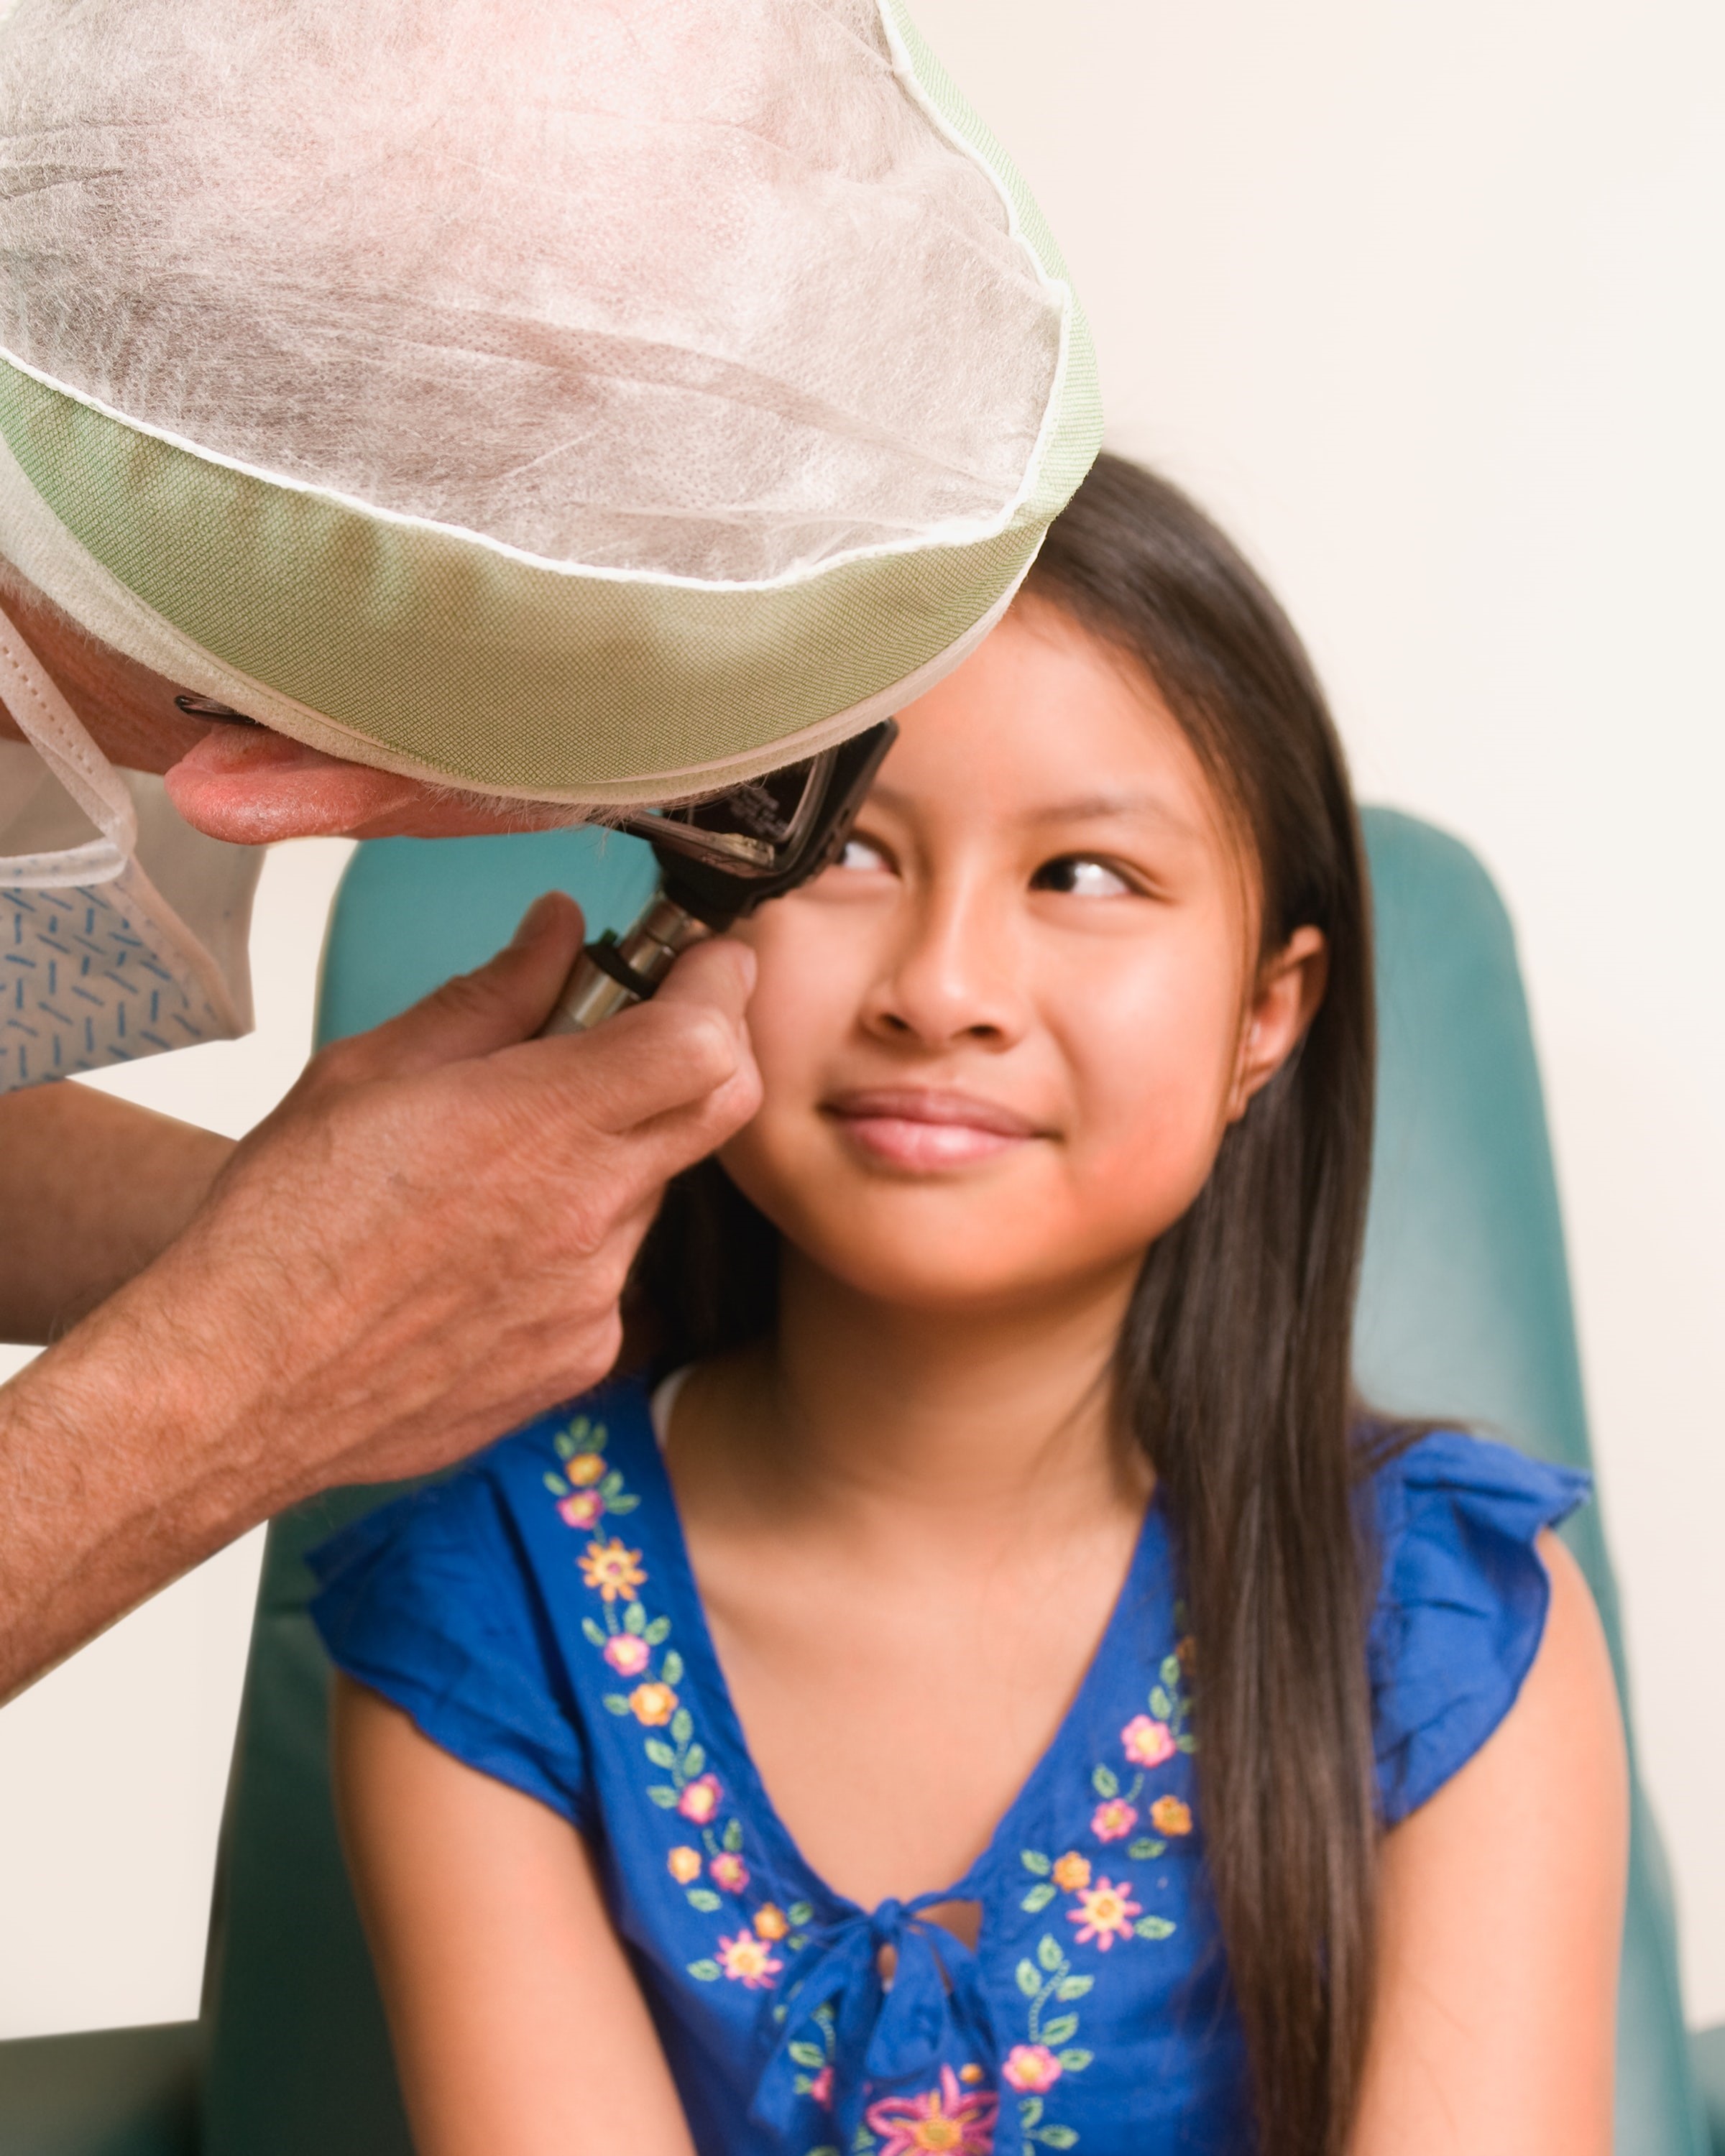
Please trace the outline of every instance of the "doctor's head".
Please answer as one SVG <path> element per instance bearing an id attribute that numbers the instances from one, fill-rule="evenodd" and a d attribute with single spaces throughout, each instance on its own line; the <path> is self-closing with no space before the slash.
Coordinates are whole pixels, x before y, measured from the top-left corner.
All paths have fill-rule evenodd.
<path id="1" fill-rule="evenodd" d="M 548 0 L 14 0 L 0 24 L 0 543 L 22 631 L 121 757 L 159 768 L 193 819 L 236 839 L 314 829 L 484 829 L 715 791 L 860 727 L 920 691 L 999 610 L 1094 450 L 1099 426 L 1087 336 L 1058 258 L 1009 168 L 880 0 L 686 0 L 590 6 Z"/>

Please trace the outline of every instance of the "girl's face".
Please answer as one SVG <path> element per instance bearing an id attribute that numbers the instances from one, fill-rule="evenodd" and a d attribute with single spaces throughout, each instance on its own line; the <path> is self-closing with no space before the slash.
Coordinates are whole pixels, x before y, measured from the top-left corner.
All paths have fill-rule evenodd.
<path id="1" fill-rule="evenodd" d="M 755 947 L 760 973 L 748 1019 L 765 1090 L 760 1112 L 721 1154 L 731 1176 L 809 1261 L 868 1296 L 911 1307 L 1001 1307 L 1135 1270 L 1145 1248 L 1187 1209 L 1207 1177 L 1226 1127 L 1291 1049 L 1322 992 L 1322 940 L 1307 929 L 1260 969 L 1255 881 L 1194 753 L 1148 683 L 1045 603 L 1021 600 L 964 665 L 901 715 L 901 731 L 839 863 L 737 931 Z"/>

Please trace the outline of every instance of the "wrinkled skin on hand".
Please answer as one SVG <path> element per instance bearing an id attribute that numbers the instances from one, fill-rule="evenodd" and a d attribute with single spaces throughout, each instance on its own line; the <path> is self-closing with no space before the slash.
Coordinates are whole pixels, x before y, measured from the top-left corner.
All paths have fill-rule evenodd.
<path id="1" fill-rule="evenodd" d="M 742 946 L 717 941 L 685 954 L 656 998 L 583 1037 L 534 1040 L 579 947 L 582 922 L 571 901 L 542 899 L 507 951 L 388 1024 L 321 1053 L 275 1112 L 238 1147 L 189 1225 L 165 1253 L 0 1394 L 0 1697 L 254 1522 L 326 1485 L 403 1478 L 437 1470 L 606 1373 L 619 1348 L 619 1294 L 668 1178 L 716 1147 L 754 1112 L 759 1088 L 742 1017 L 753 962 Z"/>

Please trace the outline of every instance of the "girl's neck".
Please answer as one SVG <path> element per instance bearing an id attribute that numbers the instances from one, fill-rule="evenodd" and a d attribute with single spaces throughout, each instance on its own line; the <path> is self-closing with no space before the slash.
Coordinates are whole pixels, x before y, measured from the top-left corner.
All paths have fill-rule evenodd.
<path id="1" fill-rule="evenodd" d="M 1150 1476 L 1136 1449 L 1120 1442 L 1112 1415 L 1111 1356 L 1132 1285 L 1131 1274 L 1091 1280 L 1026 1306 L 979 1312 L 907 1309 L 870 1299 L 787 1249 L 783 1261 L 776 1337 L 736 1363 L 721 1383 L 734 1410 L 725 1415 L 726 1447 L 743 1445 L 770 1474 L 751 1483 L 773 1490 L 805 1522 L 839 1515 L 853 1532 L 873 1515 L 899 1532 L 920 1518 L 943 1534 L 963 1520 L 987 1537 L 1034 1504 L 1045 1518 L 1143 1506 Z"/>

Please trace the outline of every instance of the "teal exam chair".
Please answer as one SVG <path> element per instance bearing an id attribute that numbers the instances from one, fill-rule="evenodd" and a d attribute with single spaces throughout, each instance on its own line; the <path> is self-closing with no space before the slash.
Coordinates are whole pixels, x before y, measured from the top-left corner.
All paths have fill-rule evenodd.
<path id="1" fill-rule="evenodd" d="M 305 1614 L 305 1549 L 382 1494 L 350 1490 L 316 1501 L 275 1522 L 269 1538 L 218 1870 L 203 2016 L 198 2024 L 0 2045 L 0 2152 L 28 2156 L 408 2156 L 385 2027 L 336 1841 L 325 1750 L 327 1670 Z M 1382 1034 L 1378 1137 L 1358 1348 L 1363 1389 L 1384 1405 L 1459 1417 L 1548 1458 L 1585 1466 L 1589 1456 L 1559 1217 L 1538 1078 L 1510 925 L 1483 869 L 1457 842 L 1406 816 L 1375 810 L 1366 818 L 1378 916 Z M 500 946 L 532 896 L 554 883 L 580 897 L 593 927 L 622 925 L 650 887 L 651 860 L 639 842 L 583 831 L 495 839 L 362 844 L 339 891 L 326 947 L 318 1032 L 324 1041 L 371 1026 Z M 1676 1974 L 1671 1905 L 1656 1831 L 1637 1792 L 1618 2041 L 1618 2156 L 1725 2156 L 1725 2030 L 1686 2042 Z M 1617 1599 L 1597 1505 L 1568 1531 L 1600 1605 L 1623 1677 Z M 1712 2073 L 1712 2139 L 1701 2091 Z"/>

